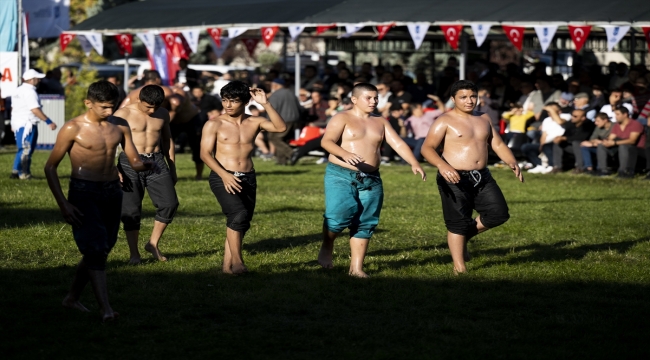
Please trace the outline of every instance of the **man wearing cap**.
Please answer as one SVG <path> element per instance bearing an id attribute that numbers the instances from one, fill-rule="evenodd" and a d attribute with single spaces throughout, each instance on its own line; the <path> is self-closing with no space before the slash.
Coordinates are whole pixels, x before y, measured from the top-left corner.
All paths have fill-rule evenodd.
<path id="1" fill-rule="evenodd" d="M 275 152 L 276 160 L 278 165 L 286 165 L 292 154 L 293 149 L 284 141 L 288 134 L 293 134 L 300 118 L 300 106 L 299 101 L 292 91 L 286 88 L 284 79 L 276 78 L 271 82 L 271 93 L 269 102 L 272 106 L 280 115 L 286 124 L 286 131 L 278 133 L 268 133 L 269 142 L 275 146 Z"/>
<path id="2" fill-rule="evenodd" d="M 56 124 L 43 113 L 38 95 L 36 91 L 36 87 L 40 81 L 45 75 L 33 69 L 28 69 L 23 75 L 23 84 L 17 88 L 16 92 L 12 97 L 12 114 L 11 127 L 15 134 L 18 149 L 10 178 L 26 180 L 31 179 L 31 175 L 30 168 L 32 155 L 35 149 L 38 133 L 36 124 L 40 121 L 45 121 L 52 131 L 57 128 Z"/>

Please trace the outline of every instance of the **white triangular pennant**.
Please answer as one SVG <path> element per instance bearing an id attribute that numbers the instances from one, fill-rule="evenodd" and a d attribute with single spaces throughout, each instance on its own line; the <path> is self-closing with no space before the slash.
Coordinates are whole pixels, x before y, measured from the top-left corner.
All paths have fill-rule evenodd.
<path id="1" fill-rule="evenodd" d="M 243 33 L 247 31 L 249 29 L 246 27 L 231 27 L 229 28 L 228 29 L 228 37 L 231 39 L 243 34 Z"/>
<path id="2" fill-rule="evenodd" d="M 211 38 L 213 52 L 214 52 L 217 58 L 221 58 L 221 57 L 227 48 L 232 39 L 223 37 L 221 37 L 220 40 L 221 45 L 219 48 L 213 38 Z"/>
<path id="3" fill-rule="evenodd" d="M 86 56 L 89 56 L 93 48 L 93 47 L 88 39 L 85 34 L 79 34 L 78 33 L 77 38 Z"/>
<path id="4" fill-rule="evenodd" d="M 480 47 L 486 39 L 490 29 L 492 25 L 490 24 L 472 24 L 471 26 L 477 45 L 477 47 Z"/>
<path id="5" fill-rule="evenodd" d="M 190 48 L 193 53 L 197 53 L 198 49 L 199 35 L 199 29 L 193 29 L 189 30 L 186 30 L 180 31 L 187 42 Z"/>
<path id="6" fill-rule="evenodd" d="M 612 51 L 616 44 L 626 35 L 630 28 L 630 26 L 604 26 L 607 36 L 607 41 L 608 51 Z"/>
<path id="7" fill-rule="evenodd" d="M 420 47 L 422 43 L 430 25 L 428 22 L 421 22 L 419 23 L 407 24 L 408 29 L 414 43 L 416 51 Z"/>
<path id="8" fill-rule="evenodd" d="M 302 33 L 305 27 L 304 25 L 292 25 L 288 27 L 289 32 L 291 37 L 291 41 L 295 41 L 298 36 Z"/>
<path id="9" fill-rule="evenodd" d="M 558 27 L 557 25 L 548 25 L 546 26 L 536 26 L 534 27 L 542 48 L 544 54 L 545 53 L 552 41 Z"/>
<path id="10" fill-rule="evenodd" d="M 155 36 L 154 34 L 150 32 L 145 32 L 147 33 L 139 33 L 135 35 L 142 41 L 146 48 L 149 53 L 152 54 L 154 53 L 155 45 Z"/>
<path id="11" fill-rule="evenodd" d="M 83 35 L 92 48 L 94 48 L 99 55 L 103 55 L 103 43 L 102 36 L 100 33 L 94 32 L 87 32 L 79 35 Z M 89 52 L 90 51 L 87 51 L 87 57 Z M 85 48 L 84 51 L 86 52 Z"/>
<path id="12" fill-rule="evenodd" d="M 357 32 L 365 26 L 362 24 L 356 24 L 352 25 L 345 25 L 346 33 L 340 36 L 342 38 L 347 38 L 349 37 L 353 34 Z"/>

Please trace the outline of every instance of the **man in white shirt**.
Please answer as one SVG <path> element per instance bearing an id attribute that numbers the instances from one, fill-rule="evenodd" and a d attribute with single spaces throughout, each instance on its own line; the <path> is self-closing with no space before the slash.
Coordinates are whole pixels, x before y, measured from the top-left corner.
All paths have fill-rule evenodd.
<path id="1" fill-rule="evenodd" d="M 40 81 L 45 75 L 29 68 L 23 75 L 23 84 L 17 88 L 16 92 L 12 97 L 12 113 L 11 126 L 16 138 L 16 142 L 18 149 L 10 178 L 26 180 L 31 179 L 30 164 L 31 166 L 31 158 L 35 148 L 38 135 L 37 127 L 38 121 L 43 121 L 47 123 L 51 130 L 55 130 L 58 126 L 42 112 L 40 101 L 36 91 L 36 87 Z"/>
<path id="2" fill-rule="evenodd" d="M 564 135 L 565 129 L 562 124 L 571 119 L 571 114 L 567 114 L 561 113 L 561 109 L 558 103 L 553 102 L 546 105 L 543 109 L 549 113 L 549 117 L 545 118 L 539 130 L 543 132 L 539 143 L 531 143 L 522 145 L 521 150 L 535 167 L 527 171 L 530 173 L 540 173 L 545 174 L 550 173 L 553 169 L 553 141 L 555 138 Z M 548 166 L 543 166 L 541 159 L 538 157 L 540 153 L 544 153 L 548 160 Z"/>

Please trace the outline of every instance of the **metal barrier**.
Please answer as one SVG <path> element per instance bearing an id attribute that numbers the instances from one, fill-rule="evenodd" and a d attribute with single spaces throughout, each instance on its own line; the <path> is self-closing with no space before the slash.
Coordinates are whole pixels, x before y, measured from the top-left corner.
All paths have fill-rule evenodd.
<path id="1" fill-rule="evenodd" d="M 44 149 L 51 150 L 55 143 L 59 131 L 65 122 L 65 97 L 60 95 L 40 95 L 43 113 L 47 116 L 57 125 L 57 129 L 53 131 L 43 121 L 39 121 L 38 125 L 38 136 L 36 148 L 39 149 Z"/>

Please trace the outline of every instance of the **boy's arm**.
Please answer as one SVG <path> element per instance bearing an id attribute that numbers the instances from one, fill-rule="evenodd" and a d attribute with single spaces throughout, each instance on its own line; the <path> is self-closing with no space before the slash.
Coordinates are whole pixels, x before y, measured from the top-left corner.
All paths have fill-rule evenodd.
<path id="1" fill-rule="evenodd" d="M 384 127 L 385 139 L 388 145 L 396 151 L 399 156 L 412 166 L 412 170 L 414 174 L 420 173 L 422 180 L 426 181 L 426 174 L 408 146 L 387 121 L 383 121 Z"/>
<path id="2" fill-rule="evenodd" d="M 161 150 L 166 159 L 172 180 L 175 185 L 177 181 L 177 175 L 175 163 L 175 145 L 172 138 L 171 134 L 170 125 L 170 118 L 169 113 L 166 109 L 162 109 L 162 108 L 157 110 L 162 112 L 161 114 L 164 121 L 163 127 L 161 131 Z"/>
<path id="3" fill-rule="evenodd" d="M 446 132 L 448 127 L 445 116 L 442 116 L 436 120 L 431 127 L 423 144 L 421 150 L 422 156 L 432 165 L 438 168 L 440 174 L 448 181 L 452 183 L 457 183 L 461 180 L 458 172 L 439 156 L 436 150 L 445 138 Z"/>
<path id="4" fill-rule="evenodd" d="M 490 145 L 499 158 L 505 162 L 512 170 L 517 178 L 522 182 L 524 181 L 523 175 L 513 154 L 511 150 L 496 131 L 490 124 L 488 119 L 486 119 L 487 123 L 492 132 L 491 137 Z"/>
<path id="5" fill-rule="evenodd" d="M 215 155 L 217 143 L 217 136 L 220 122 L 217 120 L 209 120 L 203 127 L 200 148 L 200 157 L 203 162 L 222 179 L 225 188 L 228 193 L 233 194 L 241 191 L 242 187 L 239 183 L 241 180 L 225 170 L 219 162 L 215 159 Z"/>
<path id="6" fill-rule="evenodd" d="M 321 147 L 329 153 L 339 158 L 349 164 L 354 166 L 364 161 L 362 157 L 356 154 L 347 151 L 337 144 L 341 137 L 346 124 L 343 113 L 335 116 L 329 121 L 322 139 L 321 140 Z"/>
<path id="7" fill-rule="evenodd" d="M 74 226 L 78 226 L 82 225 L 81 218 L 83 215 L 78 209 L 68 202 L 63 193 L 58 176 L 57 168 L 61 161 L 74 143 L 74 138 L 77 132 L 76 124 L 66 123 L 59 132 L 53 149 L 45 165 L 44 170 L 49 187 L 53 194 L 63 216 L 66 222 Z"/>
<path id="8" fill-rule="evenodd" d="M 268 115 L 270 122 L 266 121 L 262 121 L 260 124 L 260 128 L 268 132 L 272 132 L 279 133 L 286 131 L 287 127 L 286 124 L 282 118 L 273 107 L 267 99 L 265 93 L 262 89 L 256 88 L 251 88 L 250 91 L 253 100 L 254 100 L 262 106 Z"/>

